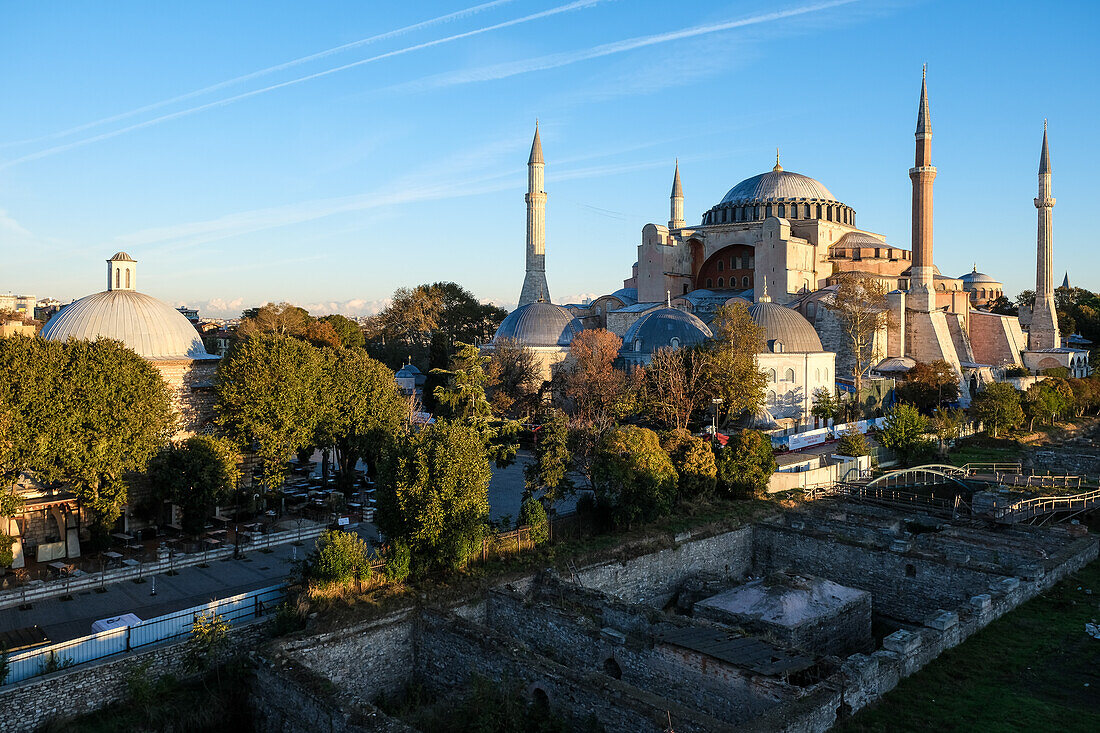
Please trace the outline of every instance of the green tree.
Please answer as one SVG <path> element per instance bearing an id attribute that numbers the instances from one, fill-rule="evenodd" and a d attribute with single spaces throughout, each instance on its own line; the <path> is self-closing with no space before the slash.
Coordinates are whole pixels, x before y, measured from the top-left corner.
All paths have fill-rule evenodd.
<path id="1" fill-rule="evenodd" d="M 948 446 L 958 438 L 966 421 L 966 413 L 960 408 L 938 408 L 929 420 L 929 426 L 935 434 L 937 442 L 941 455 L 946 456 Z"/>
<path id="2" fill-rule="evenodd" d="M 1021 393 L 1009 383 L 995 383 L 989 385 L 975 396 L 971 405 L 971 410 L 975 418 L 983 423 L 986 430 L 991 431 L 994 438 L 998 437 L 1000 433 L 1020 427 L 1025 417 L 1021 404 Z"/>
<path id="3" fill-rule="evenodd" d="M 764 350 L 764 329 L 754 322 L 745 303 L 738 303 L 719 307 L 710 325 L 715 337 L 705 344 L 706 361 L 705 394 L 708 399 L 718 398 L 722 400 L 721 406 L 728 420 L 745 412 L 757 410 L 764 402 L 767 376 L 757 368 L 756 356 Z"/>
<path id="4" fill-rule="evenodd" d="M 707 501 L 713 498 L 717 484 L 717 470 L 714 452 L 709 441 L 693 435 L 685 429 L 676 429 L 661 435 L 661 446 L 668 454 L 678 477 L 677 500 L 681 502 Z"/>
<path id="5" fill-rule="evenodd" d="M 837 444 L 837 454 L 845 456 L 857 457 L 870 455 L 871 451 L 870 443 L 864 434 L 853 428 L 849 427 L 842 435 Z"/>
<path id="6" fill-rule="evenodd" d="M 59 437 L 64 443 L 59 447 L 56 472 L 41 472 L 45 479 L 60 479 L 71 486 L 82 507 L 94 516 L 95 531 L 100 535 L 116 521 L 127 501 L 129 477 L 145 470 L 149 460 L 167 441 L 175 426 L 170 394 L 158 371 L 147 361 L 118 341 L 100 339 L 94 342 L 70 341 L 65 345 L 66 363 L 55 398 L 62 399 L 67 416 Z"/>
<path id="7" fill-rule="evenodd" d="M 433 374 L 445 377 L 446 383 L 436 388 L 435 396 L 440 408 L 441 417 L 468 425 L 477 431 L 498 467 L 504 467 L 513 462 L 517 451 L 516 437 L 521 426 L 515 421 L 495 419 L 486 391 L 492 384 L 487 368 L 490 358 L 482 355 L 477 347 L 469 344 L 460 344 L 448 370 L 433 370 Z"/>
<path id="8" fill-rule="evenodd" d="M 840 407 L 839 402 L 833 391 L 825 388 L 819 388 L 813 391 L 813 404 L 811 408 L 811 415 L 816 418 L 823 420 L 835 419 Z"/>
<path id="9" fill-rule="evenodd" d="M 322 585 L 345 584 L 353 580 L 369 579 L 371 573 L 370 558 L 370 549 L 366 542 L 357 533 L 335 530 L 327 530 L 319 538 L 309 569 L 309 577 Z"/>
<path id="10" fill-rule="evenodd" d="M 569 431 L 567 418 L 564 413 L 556 409 L 551 409 L 542 417 L 541 424 L 534 429 L 534 461 L 524 467 L 525 493 L 533 497 L 537 494 L 553 509 L 554 504 L 574 491 L 574 485 L 569 473 L 572 467 L 572 456 L 569 445 Z"/>
<path id="11" fill-rule="evenodd" d="M 486 532 L 489 508 L 488 487 L 491 475 L 483 437 L 475 427 L 456 421 L 440 421 L 398 441 L 388 456 L 383 477 L 377 492 L 377 525 L 388 540 L 404 542 L 410 549 L 414 568 L 418 571 L 462 568 L 477 551 Z"/>
<path id="12" fill-rule="evenodd" d="M 24 505 L 24 499 L 15 492 L 14 487 L 0 490 L 0 568 L 10 566 L 14 560 L 13 544 L 17 539 L 13 536 L 6 533 L 10 528 L 10 519 L 16 516 Z"/>
<path id="13" fill-rule="evenodd" d="M 896 453 L 901 463 L 909 463 L 916 459 L 926 456 L 931 450 L 931 442 L 925 437 L 928 430 L 928 422 L 915 406 L 903 403 L 899 403 L 890 408 L 884 416 L 884 423 L 878 434 L 878 441 L 884 447 Z"/>
<path id="14" fill-rule="evenodd" d="M 1035 420 L 1049 420 L 1052 426 L 1059 417 L 1065 416 L 1071 409 L 1073 404 L 1073 393 L 1065 379 L 1058 378 L 1049 378 L 1031 385 L 1025 393 L 1022 406 L 1026 417 L 1029 422 L 1029 430 L 1033 429 Z"/>
<path id="15" fill-rule="evenodd" d="M 319 320 L 330 325 L 338 336 L 342 347 L 348 349 L 359 349 L 365 346 L 364 332 L 357 323 L 351 319 L 339 314 L 331 314 L 320 318 Z"/>
<path id="16" fill-rule="evenodd" d="M 777 467 L 770 439 L 767 435 L 755 430 L 742 430 L 730 436 L 727 445 L 717 451 L 716 458 L 718 487 L 725 494 L 733 498 L 750 498 L 763 495 L 766 491 L 771 476 Z"/>
<path id="17" fill-rule="evenodd" d="M 321 354 L 319 402 L 316 432 L 312 442 L 319 447 L 330 447 L 334 450 L 338 481 L 346 490 L 352 486 L 356 464 L 363 458 L 367 461 L 369 474 L 375 475 L 383 453 L 396 437 L 406 430 L 409 412 L 407 400 L 400 393 L 391 370 L 361 349 L 326 349 Z"/>
<path id="18" fill-rule="evenodd" d="M 530 527 L 531 537 L 535 544 L 541 544 L 549 539 L 549 522 L 546 510 L 541 500 L 529 496 L 522 502 L 517 525 Z"/>
<path id="19" fill-rule="evenodd" d="M 217 663 L 228 647 L 230 623 L 212 610 L 209 615 L 200 613 L 196 616 L 192 625 L 191 636 L 187 639 L 184 657 L 185 667 L 192 672 L 203 672 L 212 669 Z"/>
<path id="20" fill-rule="evenodd" d="M 240 457 L 236 447 L 229 440 L 207 435 L 197 435 L 164 447 L 150 460 L 147 472 L 155 497 L 161 500 L 168 500 L 180 506 L 183 512 L 182 529 L 193 536 L 199 534 L 216 506 L 231 499 L 240 477 L 238 465 Z"/>
<path id="21" fill-rule="evenodd" d="M 650 430 L 635 426 L 625 426 L 609 430 L 602 439 L 593 469 L 596 500 L 608 509 L 613 522 L 617 525 L 629 527 L 634 521 L 647 521 L 669 514 L 676 495 L 677 475 L 667 453 L 661 448 L 657 434 Z"/>
<path id="22" fill-rule="evenodd" d="M 322 360 L 319 351 L 303 341 L 284 335 L 258 334 L 236 341 L 220 365 L 217 382 L 219 422 L 240 445 L 252 448 L 263 461 L 263 482 L 268 489 L 279 488 L 285 479 L 286 463 L 299 449 L 312 444 L 320 416 L 320 391 L 324 385 L 322 378 Z"/>
<path id="23" fill-rule="evenodd" d="M 278 304 L 269 303 L 257 308 L 251 308 L 243 312 L 237 328 L 237 334 L 241 339 L 257 334 L 265 334 L 298 337 L 303 337 L 313 319 L 305 309 L 283 302 Z"/>

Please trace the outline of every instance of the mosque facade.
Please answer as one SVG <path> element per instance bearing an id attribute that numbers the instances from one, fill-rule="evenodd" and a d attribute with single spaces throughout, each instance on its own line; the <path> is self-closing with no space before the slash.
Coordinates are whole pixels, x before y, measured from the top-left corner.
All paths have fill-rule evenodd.
<path id="1" fill-rule="evenodd" d="M 657 348 L 689 345 L 711 337 L 709 323 L 720 306 L 743 301 L 768 334 L 768 346 L 757 362 L 769 377 L 768 408 L 775 416 L 807 421 L 815 389 L 833 389 L 838 377 L 850 376 L 855 363 L 830 304 L 843 276 L 878 282 L 888 294 L 890 318 L 874 339 L 872 363 L 903 370 L 919 362 L 946 360 L 960 376 L 963 406 L 969 403 L 971 389 L 996 379 L 1008 367 L 1025 367 L 1037 373 L 1053 367 L 1066 367 L 1074 377 L 1090 374 L 1087 351 L 1066 347 L 1059 332 L 1053 297 L 1053 218 L 1052 171 L 1045 126 L 1039 166 L 1036 279 L 1036 304 L 1029 324 L 988 309 L 1004 292 L 1001 281 L 976 269 L 957 277 L 943 274 L 934 264 L 933 187 L 937 172 L 932 160 L 932 124 L 926 79 L 922 79 L 916 126 L 914 166 L 908 171 L 912 186 L 911 244 L 907 249 L 857 225 L 856 211 L 816 179 L 785 169 L 777 158 L 772 170 L 742 180 L 703 214 L 698 224 L 688 224 L 684 214 L 684 190 L 678 165 L 674 169 L 668 224 L 645 224 L 636 260 L 622 288 L 583 304 L 560 305 L 574 317 L 570 328 L 606 328 L 623 338 L 622 362 L 643 365 Z M 529 163 L 527 266 L 518 312 L 549 298 L 545 277 L 545 193 L 542 189 L 544 160 L 537 128 Z M 558 345 L 557 358 L 566 358 L 568 348 Z"/>

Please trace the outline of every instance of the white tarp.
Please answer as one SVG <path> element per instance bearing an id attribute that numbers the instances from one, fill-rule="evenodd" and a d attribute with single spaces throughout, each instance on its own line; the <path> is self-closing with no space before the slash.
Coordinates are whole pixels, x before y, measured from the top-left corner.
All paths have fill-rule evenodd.
<path id="1" fill-rule="evenodd" d="M 119 616 L 98 620 L 92 624 L 92 634 L 108 630 L 136 625 L 142 621 L 139 617 L 131 613 L 126 613 Z"/>

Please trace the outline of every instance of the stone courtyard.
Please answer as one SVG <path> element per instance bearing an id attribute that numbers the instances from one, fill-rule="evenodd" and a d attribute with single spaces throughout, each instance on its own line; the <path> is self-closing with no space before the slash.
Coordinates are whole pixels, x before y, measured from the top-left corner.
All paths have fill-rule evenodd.
<path id="1" fill-rule="evenodd" d="M 386 715 L 375 703 L 400 697 L 411 685 L 457 701 L 476 676 L 519 687 L 530 700 L 578 721 L 595 720 L 607 731 L 664 731 L 670 720 L 675 731 L 774 730 L 822 731 L 879 697 L 943 652 L 1097 556 L 1097 541 L 1078 526 L 992 528 L 851 503 L 821 501 L 721 534 L 678 535 L 669 547 L 560 573 L 549 570 L 504 584 L 448 607 L 433 606 L 428 602 L 327 633 L 305 634 L 278 641 L 261 653 L 251 697 L 260 731 L 414 731 L 406 721 Z"/>

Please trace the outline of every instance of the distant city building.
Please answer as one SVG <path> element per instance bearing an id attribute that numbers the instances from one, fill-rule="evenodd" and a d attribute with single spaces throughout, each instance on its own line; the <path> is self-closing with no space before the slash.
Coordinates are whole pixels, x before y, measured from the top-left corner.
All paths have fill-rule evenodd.
<path id="1" fill-rule="evenodd" d="M 29 295 L 0 294 L 0 310 L 12 311 L 25 314 L 31 317 L 34 317 L 36 302 L 35 296 Z"/>

